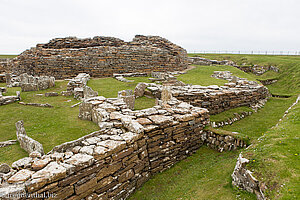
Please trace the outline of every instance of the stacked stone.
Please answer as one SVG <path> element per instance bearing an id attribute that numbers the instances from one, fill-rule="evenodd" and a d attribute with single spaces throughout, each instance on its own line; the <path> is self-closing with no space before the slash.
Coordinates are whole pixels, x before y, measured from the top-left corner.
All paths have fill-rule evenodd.
<path id="1" fill-rule="evenodd" d="M 272 79 L 260 80 L 259 81 L 264 85 L 269 85 L 277 82 L 278 80 L 273 78 Z"/>
<path id="2" fill-rule="evenodd" d="M 24 73 L 19 76 L 20 78 L 20 85 L 22 92 L 33 91 L 44 90 L 55 86 L 55 78 L 53 77 L 44 76 L 36 77 Z"/>
<path id="3" fill-rule="evenodd" d="M 249 111 L 243 111 L 245 112 L 238 113 L 234 113 L 234 116 L 232 118 L 228 118 L 225 120 L 221 121 L 211 122 L 211 126 L 214 128 L 222 127 L 227 125 L 231 125 L 235 122 L 240 120 L 250 115 L 252 115 L 253 112 Z"/>
<path id="4" fill-rule="evenodd" d="M 118 98 L 122 98 L 123 100 L 126 104 L 129 109 L 134 110 L 135 100 L 135 95 L 134 95 L 132 90 L 121 90 L 123 91 L 119 91 L 118 94 Z"/>
<path id="5" fill-rule="evenodd" d="M 56 147 L 46 155 L 39 157 L 27 157 L 14 162 L 12 166 L 15 170 L 11 170 L 5 176 L 4 182 L 0 187 L 0 197 L 20 193 L 55 195 L 55 198 L 62 199 L 68 198 L 73 199 L 125 199 L 137 188 L 149 179 L 150 175 L 168 168 L 178 161 L 189 155 L 201 146 L 201 131 L 205 125 L 209 123 L 209 115 L 206 109 L 197 108 L 177 100 L 173 100 L 151 108 L 138 111 L 131 111 L 122 99 L 114 98 L 94 97 L 83 101 L 80 107 L 79 118 L 91 120 L 98 124 L 101 130 L 73 141 L 65 143 Z"/>
<path id="6" fill-rule="evenodd" d="M 208 130 L 204 131 L 201 137 L 202 142 L 206 144 L 207 146 L 220 152 L 236 150 L 238 147 L 243 148 L 247 147 L 247 143 L 243 140 L 233 136 L 227 135 L 223 135 L 215 133 L 211 131 L 206 131 Z"/>
<path id="7" fill-rule="evenodd" d="M 269 66 L 251 65 L 246 65 L 245 63 L 241 65 L 237 65 L 235 62 L 227 60 L 220 61 L 207 59 L 208 58 L 194 57 L 190 57 L 189 60 L 190 64 L 199 65 L 227 65 L 235 67 L 243 71 L 248 73 L 250 72 L 256 75 L 261 75 L 270 70 L 278 73 L 280 69 L 274 66 Z"/>
<path id="8" fill-rule="evenodd" d="M 93 77 L 110 77 L 115 73 L 119 74 L 136 72 L 149 73 L 153 71 L 180 71 L 186 69 L 188 64 L 186 50 L 160 37 L 152 36 L 138 36 L 131 42 L 125 42 L 116 39 L 112 40 L 102 37 L 98 42 L 98 39 L 87 39 L 67 38 L 55 39 L 46 44 L 37 45 L 37 47 L 27 50 L 12 60 L 9 64 L 13 72 L 17 74 L 26 73 L 37 75 L 51 75 L 58 79 L 63 79 L 72 77 L 76 74 L 84 72 L 88 72 Z"/>
<path id="9" fill-rule="evenodd" d="M 18 90 L 16 93 L 16 96 L 3 96 L 1 91 L 0 93 L 0 106 L 8 104 L 21 100 L 20 93 Z"/>
<path id="10" fill-rule="evenodd" d="M 98 92 L 97 92 L 93 90 L 89 87 L 87 85 L 88 80 L 90 79 L 90 75 L 85 73 L 79 73 L 75 78 L 71 79 L 67 85 L 67 91 L 63 91 L 61 95 L 68 96 L 74 95 L 74 98 L 78 99 L 95 97 L 98 96 Z"/>
<path id="11" fill-rule="evenodd" d="M 0 83 L 6 83 L 6 78 L 5 74 L 0 74 Z"/>
<path id="12" fill-rule="evenodd" d="M 155 106 L 154 108 L 146 109 L 138 115 L 141 116 L 136 120 L 144 126 L 147 144 L 148 155 L 150 164 L 150 168 L 151 174 L 163 171 L 169 168 L 177 162 L 185 158 L 195 152 L 203 143 L 201 140 L 201 135 L 204 127 L 209 121 L 209 116 L 207 111 L 208 110 L 194 107 L 186 103 L 174 100 L 163 106 Z M 166 106 L 164 110 L 164 106 Z"/>
<path id="13" fill-rule="evenodd" d="M 37 141 L 33 139 L 27 135 L 25 130 L 23 121 L 18 121 L 16 124 L 16 132 L 17 138 L 20 144 L 21 148 L 22 148 L 30 154 L 34 154 L 38 153 L 39 155 L 43 155 L 44 153 L 43 146 Z"/>
<path id="14" fill-rule="evenodd" d="M 3 72 L 9 71 L 8 70 L 8 63 L 10 62 L 11 58 L 0 58 L 0 73 Z M 0 79 L 1 81 L 1 77 Z"/>
<path id="15" fill-rule="evenodd" d="M 171 72 L 152 72 L 151 75 L 152 78 L 149 78 L 149 80 L 153 82 L 162 83 L 164 85 L 165 85 L 182 86 L 187 85 L 182 82 L 177 80 L 178 79 L 174 76 L 175 74 Z"/>
<path id="16" fill-rule="evenodd" d="M 40 77 L 28 75 L 27 73 L 22 74 L 19 76 L 14 75 L 9 73 L 6 74 L 6 79 L 7 87 L 21 87 L 22 92 L 33 91 L 44 90 L 55 86 L 55 79 L 54 77 L 42 76 Z"/>
<path id="17" fill-rule="evenodd" d="M 210 111 L 210 114 L 216 114 L 232 108 L 243 106 L 249 106 L 258 102 L 259 100 L 266 99 L 269 95 L 268 89 L 262 85 L 258 85 L 256 82 L 244 81 L 237 81 L 237 83 L 228 83 L 224 86 L 220 86 L 215 85 L 207 86 L 192 85 L 182 86 L 170 86 L 170 89 L 173 97 L 174 97 L 181 101 L 187 102 L 195 106 L 206 108 Z M 155 97 L 160 98 L 162 89 L 161 85 L 151 83 L 147 89 L 150 90 Z"/>

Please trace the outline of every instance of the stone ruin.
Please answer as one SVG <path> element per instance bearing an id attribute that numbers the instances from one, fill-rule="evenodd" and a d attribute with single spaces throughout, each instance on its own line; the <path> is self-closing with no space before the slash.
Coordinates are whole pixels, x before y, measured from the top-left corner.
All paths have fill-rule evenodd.
<path id="1" fill-rule="evenodd" d="M 61 95 L 68 96 L 74 95 L 75 100 L 76 99 L 80 99 L 93 97 L 98 96 L 98 92 L 97 92 L 93 90 L 88 86 L 87 85 L 88 80 L 90 79 L 90 75 L 85 73 L 80 73 L 74 78 L 70 80 L 67 86 L 67 91 L 63 91 Z"/>
<path id="2" fill-rule="evenodd" d="M 190 85 L 182 86 L 169 86 L 169 91 L 173 96 L 179 100 L 190 103 L 191 105 L 196 106 L 203 108 L 207 108 L 211 114 L 216 114 L 234 108 L 242 106 L 250 106 L 257 103 L 261 100 L 268 98 L 270 94 L 268 90 L 265 86 L 261 85 L 254 81 L 250 81 L 243 79 L 237 78 L 237 82 L 233 82 L 225 83 L 224 86 L 211 85 L 211 86 Z M 147 88 L 155 97 L 160 99 L 162 94 L 163 86 L 157 84 L 151 83 Z"/>
<path id="3" fill-rule="evenodd" d="M 248 73 L 250 72 L 258 76 L 263 74 L 268 71 L 273 71 L 278 73 L 279 72 L 279 68 L 276 67 L 271 65 L 266 66 L 256 65 L 248 65 L 244 63 L 242 65 L 238 65 L 234 62 L 229 60 L 217 61 L 219 60 L 211 60 L 206 58 L 198 57 L 189 57 L 189 62 L 190 64 L 199 65 L 227 65 L 235 67 L 243 71 Z"/>
<path id="4" fill-rule="evenodd" d="M 209 122 L 209 115 L 207 109 L 196 107 L 173 98 L 169 101 L 162 102 L 152 108 L 136 111 L 129 109 L 122 98 L 106 98 L 100 96 L 82 100 L 79 111 L 79 117 L 86 120 L 90 120 L 98 124 L 100 130 L 73 141 L 56 146 L 47 155 L 26 157 L 17 161 L 12 164 L 12 168 L 2 175 L 2 183 L 0 187 L 0 196 L 4 197 L 16 194 L 55 194 L 55 198 L 60 199 L 70 198 L 75 199 L 125 199 L 145 182 L 154 174 L 165 170 L 190 155 L 203 145 L 208 145 L 221 151 L 226 150 L 233 150 L 239 147 L 243 147 L 247 144 L 240 139 L 230 136 L 222 136 L 203 129 Z"/>
<path id="5" fill-rule="evenodd" d="M 10 71 L 17 75 L 26 73 L 37 76 L 53 76 L 57 79 L 63 79 L 72 77 L 76 74 L 87 72 L 93 77 L 112 77 L 114 73 L 120 74 L 137 72 L 150 73 L 153 71 L 180 71 L 186 69 L 188 65 L 186 50 L 162 37 L 156 36 L 145 36 L 137 35 L 130 43 L 116 38 L 108 37 L 98 37 L 83 39 L 79 39 L 75 37 L 59 38 L 54 39 L 45 44 L 39 44 L 32 48 L 25 51 L 15 58 L 11 59 L 8 64 Z"/>
<path id="6" fill-rule="evenodd" d="M 22 74 L 19 76 L 13 75 L 9 73 L 7 73 L 6 76 L 6 81 L 7 87 L 21 87 L 21 91 L 24 92 L 33 91 L 44 90 L 55 86 L 55 78 L 53 77 L 43 76 L 37 77 L 39 76 L 33 76 L 29 75 L 26 73 Z"/>
<path id="7" fill-rule="evenodd" d="M 44 152 L 42 144 L 41 144 L 37 141 L 28 136 L 27 135 L 24 126 L 24 122 L 22 121 L 18 121 L 16 124 L 16 132 L 17 138 L 20 144 L 21 148 L 22 148 L 27 152 L 28 152 L 30 156 L 34 154 L 44 155 Z"/>

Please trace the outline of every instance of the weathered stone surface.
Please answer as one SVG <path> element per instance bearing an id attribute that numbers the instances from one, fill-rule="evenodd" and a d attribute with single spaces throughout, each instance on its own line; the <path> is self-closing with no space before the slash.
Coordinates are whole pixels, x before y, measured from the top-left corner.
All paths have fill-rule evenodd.
<path id="1" fill-rule="evenodd" d="M 34 172 L 27 169 L 23 169 L 19 171 L 14 175 L 12 177 L 8 179 L 8 183 L 24 182 L 25 181 L 29 179 Z"/>
<path id="2" fill-rule="evenodd" d="M 60 95 L 56 92 L 49 92 L 45 93 L 46 98 L 47 97 L 56 96 Z"/>
<path id="3" fill-rule="evenodd" d="M 231 176 L 232 178 L 232 184 L 249 192 L 256 194 L 257 199 L 262 200 L 266 199 L 265 198 L 263 193 L 261 190 L 260 185 L 258 180 L 253 177 L 252 172 L 246 169 L 246 164 L 249 163 L 249 160 L 245 158 L 243 158 L 242 154 L 240 154 L 237 160 L 237 162 L 234 170 Z"/>
<path id="4" fill-rule="evenodd" d="M 149 119 L 154 122 L 154 123 L 159 125 L 171 122 L 173 118 L 174 117 L 169 116 L 159 115 L 152 115 L 154 116 L 149 116 Z"/>
<path id="5" fill-rule="evenodd" d="M 4 173 L 5 174 L 10 172 L 11 170 L 10 166 L 8 164 L 4 163 L 0 165 L 0 173 Z"/>
<path id="6" fill-rule="evenodd" d="M 36 171 L 41 169 L 45 167 L 51 160 L 49 157 L 47 157 L 43 159 L 38 159 L 34 160 L 31 166 L 32 170 L 35 170 Z"/>
<path id="7" fill-rule="evenodd" d="M 152 121 L 148 120 L 150 119 L 144 118 L 138 118 L 137 121 L 139 123 L 142 125 L 152 124 Z"/>
<path id="8" fill-rule="evenodd" d="M 28 157 L 24 157 L 24 158 L 18 160 L 13 163 L 12 164 L 12 168 L 17 169 L 27 168 L 30 167 L 30 163 L 32 162 L 32 158 Z"/>
<path id="9" fill-rule="evenodd" d="M 93 164 L 94 163 L 94 159 L 93 156 L 84 154 L 77 154 L 73 155 L 70 159 L 65 160 L 65 163 L 71 164 L 75 166 L 77 168 L 82 168 L 87 167 Z"/>
<path id="10" fill-rule="evenodd" d="M 18 121 L 16 124 L 16 129 L 17 129 L 16 133 L 18 140 L 20 143 L 21 148 L 22 148 L 30 154 L 30 153 L 35 152 L 35 151 L 40 153 L 42 156 L 44 153 L 43 146 L 38 142 L 28 136 L 27 135 L 25 130 L 23 121 Z"/>
<path id="11" fill-rule="evenodd" d="M 123 100 L 126 104 L 129 109 L 134 110 L 135 100 L 135 96 L 133 94 L 132 90 L 121 90 L 123 91 L 119 91 L 118 94 L 118 98 L 122 98 Z"/>
<path id="12" fill-rule="evenodd" d="M 144 83 L 140 83 L 142 82 L 138 83 L 134 90 L 134 94 L 135 98 L 141 97 L 144 96 L 145 90 L 147 88 L 148 84 Z"/>
<path id="13" fill-rule="evenodd" d="M 115 73 L 121 74 L 135 72 L 168 71 L 176 71 L 186 69 L 188 63 L 186 50 L 178 46 L 163 38 L 156 36 L 144 36 L 138 35 L 130 42 L 125 42 L 117 38 L 105 37 L 98 37 L 82 39 L 72 38 L 56 38 L 45 44 L 39 44 L 34 48 L 27 50 L 12 60 L 8 62 L 8 66 L 14 73 L 19 74 L 25 72 L 36 75 L 46 75 L 50 76 L 54 75 L 56 79 L 63 79 L 72 77 L 76 74 L 80 73 L 84 70 L 89 73 L 93 77 L 106 77 L 111 76 Z"/>

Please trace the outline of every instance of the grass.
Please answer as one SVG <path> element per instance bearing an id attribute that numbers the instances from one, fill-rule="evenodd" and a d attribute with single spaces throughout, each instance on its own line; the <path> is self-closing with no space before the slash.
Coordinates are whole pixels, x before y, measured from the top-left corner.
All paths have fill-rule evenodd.
<path id="1" fill-rule="evenodd" d="M 26 102 L 41 103 L 49 103 L 55 107 L 53 108 L 46 108 L 27 106 L 21 105 L 17 103 L 8 104 L 0 107 L 0 141 L 4 141 L 12 139 L 16 139 L 16 134 L 15 123 L 19 120 L 23 120 L 26 131 L 29 136 L 38 141 L 43 145 L 45 152 L 50 151 L 55 146 L 64 142 L 76 139 L 99 129 L 97 125 L 90 121 L 86 121 L 78 119 L 79 107 L 71 108 L 69 107 L 77 102 L 79 102 L 72 97 L 65 97 L 61 96 L 55 97 L 42 97 L 35 95 L 38 94 L 53 91 L 59 92 L 65 89 L 67 82 L 65 81 L 56 82 L 56 87 L 42 91 L 30 92 L 22 92 L 21 95 L 22 101 Z M 5 162 L 9 164 L 16 160 L 28 155 L 24 150 L 20 148 L 19 144 L 18 144 L 7 147 L 0 148 L 0 161 L 1 163 Z M 20 88 L 9 88 L 7 95 L 14 95 L 16 90 L 20 90 Z"/>
<path id="2" fill-rule="evenodd" d="M 221 153 L 203 146 L 193 155 L 181 161 L 162 173 L 157 174 L 147 182 L 128 199 L 133 200 L 165 200 L 188 199 L 218 199 L 227 200 L 235 199 L 238 197 L 241 199 L 255 199 L 254 195 L 232 188 L 230 176 L 235 165 L 236 159 L 239 153 L 238 151 L 232 152 Z"/>
<path id="3" fill-rule="evenodd" d="M 299 104 L 294 107 L 278 126 L 265 132 L 261 140 L 254 142 L 254 145 L 245 152 L 246 157 L 250 159 L 251 163 L 246 166 L 254 172 L 254 175 L 257 179 L 265 184 L 267 188 L 265 192 L 269 199 L 300 199 L 300 151 L 299 147 L 300 141 L 299 142 L 300 132 L 300 106 Z"/>
<path id="4" fill-rule="evenodd" d="M 252 141 L 258 138 L 261 134 L 269 129 L 278 122 L 278 121 L 288 107 L 295 101 L 296 97 L 294 95 L 293 97 L 287 98 L 270 98 L 266 103 L 264 107 L 257 112 L 241 120 L 236 122 L 233 124 L 228 126 L 224 126 L 222 129 L 229 131 L 233 131 L 238 132 L 243 135 L 250 137 Z"/>
<path id="5" fill-rule="evenodd" d="M 234 67 L 230 66 L 196 66 L 196 68 L 189 70 L 186 74 L 180 75 L 176 78 L 181 81 L 188 84 L 199 85 L 207 86 L 210 85 L 217 85 L 221 86 L 228 82 L 227 80 L 213 78 L 213 77 L 210 76 L 215 72 L 213 71 L 229 71 L 233 73 L 233 75 L 235 75 L 241 78 L 246 78 L 249 80 L 256 80 L 254 76 L 255 75 L 248 74 Z"/>
<path id="6" fill-rule="evenodd" d="M 0 55 L 0 58 L 13 58 L 17 56 L 18 55 Z"/>
<path id="7" fill-rule="evenodd" d="M 215 115 L 211 115 L 210 118 L 211 121 L 218 122 L 226 120 L 229 118 L 231 118 L 235 117 L 234 113 L 250 112 L 248 111 L 254 112 L 251 108 L 246 106 L 241 106 L 243 107 L 239 107 L 231 109 Z"/>
<path id="8" fill-rule="evenodd" d="M 24 125 L 28 135 L 42 144 L 46 153 L 50 151 L 53 147 L 62 143 L 76 139 L 99 129 L 97 125 L 90 121 L 80 120 L 78 117 L 79 109 L 78 107 L 72 108 L 70 106 L 78 102 L 80 102 L 71 97 L 60 96 L 54 97 L 37 96 L 36 94 L 43 94 L 50 91 L 59 92 L 66 90 L 67 81 L 56 81 L 56 87 L 45 90 L 30 92 L 21 92 L 21 101 L 29 103 L 48 103 L 54 106 L 54 108 L 44 108 L 20 105 L 16 102 L 11 104 L 5 105 L 0 107 L 0 141 L 16 139 L 15 123 L 20 120 L 24 120 Z M 137 83 L 141 81 L 145 82 L 149 79 L 145 77 L 131 78 L 136 81 L 132 83 L 124 83 L 111 78 L 97 79 L 91 79 L 88 83 L 93 89 L 99 91 L 99 95 L 107 97 L 117 97 L 117 91 L 125 89 L 134 89 Z M 19 159 L 28 155 L 24 150 L 20 148 L 19 144 L 1 148 L 0 149 L 0 163 L 6 163 L 10 164 L 18 159 Z M 142 109 L 152 107 L 155 105 L 155 99 L 151 99 L 146 97 L 136 98 L 135 109 Z M 18 87 L 8 88 L 8 92 L 4 95 L 15 95 L 17 90 L 18 91 L 22 90 Z M 4 83 L 0 83 L 0 87 L 6 86 Z"/>
<path id="9" fill-rule="evenodd" d="M 230 54 L 189 54 L 189 56 L 199 56 L 211 59 L 224 60 L 232 60 L 236 62 L 236 63 L 240 65 L 244 63 L 252 65 L 254 64 L 263 65 L 274 65 L 280 69 L 280 73 L 270 72 L 265 73 L 261 76 L 257 76 L 258 79 L 267 79 L 276 77 L 279 80 L 275 83 L 267 86 L 272 94 L 281 95 L 296 95 L 300 93 L 300 56 L 283 56 L 261 55 L 246 55 L 240 54 L 236 55 Z"/>
<path id="10" fill-rule="evenodd" d="M 279 81 L 275 84 L 268 86 L 273 94 L 286 95 L 294 95 L 289 98 L 270 98 L 263 108 L 249 116 L 237 122 L 230 126 L 226 126 L 222 129 L 218 129 L 219 133 L 240 132 L 239 137 L 251 138 L 251 143 L 255 144 L 253 149 L 249 149 L 245 154 L 250 158 L 252 162 L 248 167 L 254 172 L 254 175 L 267 184 L 268 189 L 264 193 L 271 199 L 300 199 L 299 160 L 299 105 L 294 109 L 278 128 L 271 129 L 278 121 L 282 116 L 287 108 L 294 102 L 299 91 L 299 73 L 300 57 L 292 56 L 259 56 L 237 55 L 201 55 L 201 56 L 219 60 L 223 59 L 234 60 L 241 64 L 245 62 L 249 64 L 252 62 L 256 64 L 275 64 L 280 67 L 280 73 L 268 72 L 261 76 L 248 75 L 254 78 L 265 79 L 278 77 Z M 233 152 L 225 152 L 221 153 L 202 147 L 192 156 L 178 163 L 163 173 L 158 174 L 151 178 L 142 188 L 138 189 L 136 193 L 131 196 L 130 200 L 141 199 L 171 199 L 257 199 L 254 195 L 249 193 L 243 192 L 232 187 L 230 176 L 234 168 L 239 151 Z M 220 70 L 221 66 L 199 66 L 195 69 L 190 71 L 186 74 L 178 77 L 180 80 L 193 84 L 208 85 L 212 84 L 223 85 L 222 80 L 214 81 L 210 76 L 214 70 Z M 211 116 L 212 121 L 216 121 L 228 118 L 235 112 L 244 111 L 251 108 L 246 107 L 241 107 Z M 265 139 L 260 142 L 257 139 L 265 133 Z M 286 185 L 282 187 L 278 187 L 282 184 Z"/>

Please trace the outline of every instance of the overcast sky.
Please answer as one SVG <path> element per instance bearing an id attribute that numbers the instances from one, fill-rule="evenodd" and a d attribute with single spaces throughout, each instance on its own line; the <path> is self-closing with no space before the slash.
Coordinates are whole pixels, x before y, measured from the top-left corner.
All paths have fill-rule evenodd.
<path id="1" fill-rule="evenodd" d="M 149 35 L 158 35 L 166 38 L 173 42 L 182 46 L 189 52 L 207 50 L 265 50 L 300 51 L 300 0 L 149 0 L 145 1 L 141 0 L 63 0 L 0 0 L 0 54 L 18 54 L 27 49 L 34 46 L 38 43 L 45 43 L 54 38 L 59 37 L 76 36 L 81 38 L 97 36 L 111 36 L 130 41 L 136 34 Z"/>

